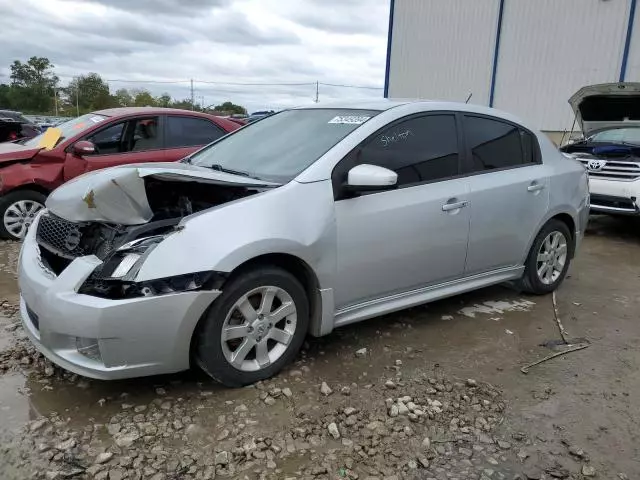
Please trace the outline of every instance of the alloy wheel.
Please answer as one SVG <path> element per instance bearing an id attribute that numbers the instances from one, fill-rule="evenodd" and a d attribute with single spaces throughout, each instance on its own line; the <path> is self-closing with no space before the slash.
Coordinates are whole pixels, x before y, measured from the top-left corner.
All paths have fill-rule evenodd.
<path id="1" fill-rule="evenodd" d="M 32 200 L 20 200 L 10 205 L 5 211 L 3 218 L 3 223 L 7 232 L 14 237 L 19 239 L 23 238 L 38 212 L 45 206 L 40 203 Z"/>
<path id="2" fill-rule="evenodd" d="M 558 231 L 553 231 L 545 238 L 540 247 L 537 257 L 536 269 L 539 280 L 546 285 L 551 285 L 555 283 L 562 274 L 567 260 L 567 240 L 564 234 Z"/>
<path id="3" fill-rule="evenodd" d="M 286 351 L 295 333 L 297 321 L 297 312 L 295 304 L 292 298 L 284 289 L 273 286 L 261 286 L 250 291 L 238 299 L 228 312 L 222 327 L 221 336 L 222 351 L 228 363 L 238 370 L 246 372 L 257 371 L 266 368 L 278 360 Z"/>

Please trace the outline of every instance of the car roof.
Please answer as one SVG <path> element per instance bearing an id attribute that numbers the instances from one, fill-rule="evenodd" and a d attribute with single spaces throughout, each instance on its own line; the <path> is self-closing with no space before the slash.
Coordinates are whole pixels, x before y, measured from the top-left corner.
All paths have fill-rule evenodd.
<path id="1" fill-rule="evenodd" d="M 95 111 L 91 113 L 112 117 L 117 116 L 143 114 L 186 114 L 190 115 L 211 117 L 211 115 L 201 112 L 182 109 L 155 107 L 121 107 L 117 108 L 112 108 Z"/>
<path id="2" fill-rule="evenodd" d="M 412 110 L 417 106 L 421 107 L 421 111 L 454 111 L 481 114 L 504 119 L 521 125 L 533 130 L 525 121 L 509 113 L 489 107 L 470 103 L 419 99 L 383 99 L 376 99 L 319 103 L 307 106 L 296 107 L 295 109 L 343 109 L 384 111 L 399 107 L 405 107 Z"/>

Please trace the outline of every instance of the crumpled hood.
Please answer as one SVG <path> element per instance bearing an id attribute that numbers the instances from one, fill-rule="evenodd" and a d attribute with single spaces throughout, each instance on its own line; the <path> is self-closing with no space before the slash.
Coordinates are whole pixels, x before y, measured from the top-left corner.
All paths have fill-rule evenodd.
<path id="1" fill-rule="evenodd" d="M 137 225 L 149 222 L 153 215 L 146 195 L 144 177 L 153 177 L 159 180 L 188 181 L 217 185 L 269 187 L 278 185 L 273 183 L 221 172 L 184 163 L 141 163 L 110 168 L 81 175 L 63 185 L 50 194 L 46 202 L 46 207 L 56 215 L 71 221 L 98 221 L 126 225 Z"/>
<path id="2" fill-rule="evenodd" d="M 42 149 L 39 147 L 27 147 L 18 143 L 4 142 L 0 144 L 0 164 L 20 160 L 30 160 Z"/>
<path id="3" fill-rule="evenodd" d="M 585 86 L 578 91 L 568 100 L 576 116 L 577 121 L 585 137 L 598 130 L 623 126 L 640 126 L 640 83 L 622 82 Z"/>

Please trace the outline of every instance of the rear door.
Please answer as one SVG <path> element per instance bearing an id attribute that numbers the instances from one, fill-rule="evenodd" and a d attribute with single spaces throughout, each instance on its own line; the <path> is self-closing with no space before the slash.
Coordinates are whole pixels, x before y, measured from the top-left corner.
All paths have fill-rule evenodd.
<path id="1" fill-rule="evenodd" d="M 464 114 L 464 135 L 467 142 L 465 168 L 469 182 L 470 232 L 465 275 L 472 275 L 521 264 L 526 256 L 526 249 L 547 212 L 549 205 L 549 170 L 542 162 L 540 150 L 535 135 L 516 124 L 488 116 Z"/>
<path id="2" fill-rule="evenodd" d="M 165 134 L 166 156 L 167 161 L 176 161 L 181 159 L 192 153 L 203 146 L 208 144 L 218 139 L 228 133 L 208 119 L 194 116 L 174 115 L 165 116 L 165 126 L 164 130 Z"/>
<path id="3" fill-rule="evenodd" d="M 133 163 L 165 161 L 162 116 L 152 116 L 129 118 L 114 122 L 98 130 L 92 132 L 82 139 L 93 142 L 97 150 L 94 154 L 78 157 L 71 151 L 67 152 L 67 156 L 65 168 L 65 181 L 82 173 L 109 167 Z"/>

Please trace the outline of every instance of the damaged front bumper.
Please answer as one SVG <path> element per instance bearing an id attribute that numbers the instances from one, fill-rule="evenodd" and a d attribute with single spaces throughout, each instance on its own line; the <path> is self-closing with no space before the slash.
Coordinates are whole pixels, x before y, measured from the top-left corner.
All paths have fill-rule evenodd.
<path id="1" fill-rule="evenodd" d="M 200 290 L 145 297 L 114 300 L 78 293 L 85 281 L 102 262 L 98 257 L 91 255 L 75 258 L 58 276 L 47 269 L 40 258 L 40 250 L 36 240 L 39 217 L 29 230 L 22 247 L 19 260 L 20 310 L 25 331 L 36 347 L 53 362 L 66 369 L 84 376 L 100 379 L 117 379 L 175 372 L 188 369 L 190 365 L 190 344 L 192 335 L 201 316 L 219 294 L 220 290 Z"/>

